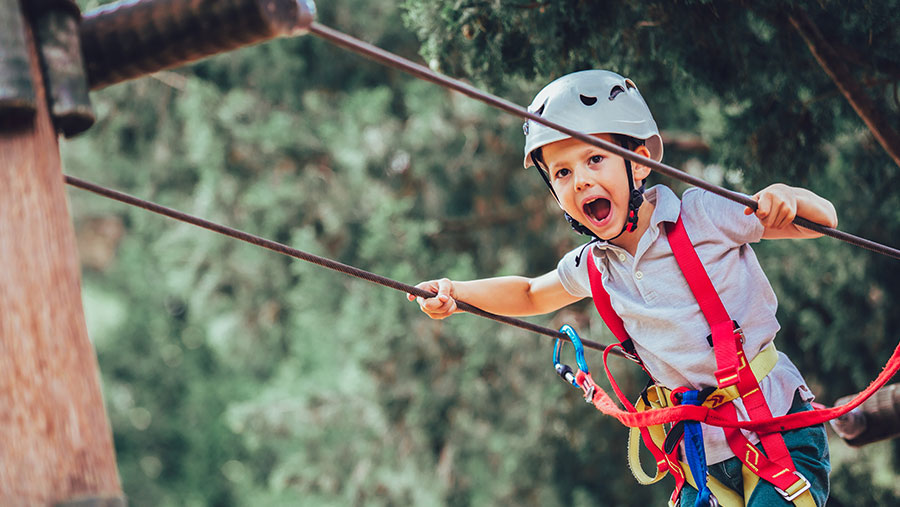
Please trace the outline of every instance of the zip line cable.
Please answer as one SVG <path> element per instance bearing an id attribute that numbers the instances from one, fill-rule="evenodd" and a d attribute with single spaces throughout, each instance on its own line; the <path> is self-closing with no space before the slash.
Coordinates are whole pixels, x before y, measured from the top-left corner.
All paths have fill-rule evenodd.
<path id="1" fill-rule="evenodd" d="M 529 121 L 534 121 L 566 134 L 578 140 L 606 150 L 638 164 L 646 166 L 659 173 L 711 192 L 756 210 L 758 203 L 748 196 L 707 182 L 676 168 L 643 156 L 618 145 L 569 128 L 530 112 L 519 105 L 489 93 L 456 79 L 451 78 L 390 52 L 313 21 L 308 31 L 332 43 L 385 65 L 404 71 L 418 78 L 451 89 L 496 108 Z M 794 224 L 834 238 L 896 259 L 900 259 L 900 250 L 796 216 L 793 221 Z"/>
<path id="2" fill-rule="evenodd" d="M 258 236 L 210 221 L 111 189 L 68 175 L 64 175 L 65 182 L 69 185 L 127 204 L 242 241 L 358 278 L 403 292 L 426 298 L 436 297 L 434 293 L 324 257 L 313 254 Z M 494 314 L 457 299 L 457 307 L 469 313 L 551 337 L 571 341 L 568 334 L 515 318 Z M 606 350 L 607 346 L 591 340 L 582 339 L 582 344 L 586 347 L 602 351 Z M 609 352 L 624 357 L 620 348 L 614 348 Z"/>
<path id="3" fill-rule="evenodd" d="M 74 177 L 64 175 L 65 183 L 96 194 L 261 247 L 407 293 L 425 297 L 434 297 L 436 294 L 342 263 L 293 248 L 283 244 L 213 222 Z M 685 419 L 700 420 L 721 427 L 736 427 L 759 432 L 782 431 L 808 425 L 809 413 L 798 413 L 757 421 L 740 422 L 720 419 L 708 407 L 696 406 L 682 406 L 666 408 L 649 412 L 635 413 L 623 411 L 600 389 L 603 397 L 591 402 L 600 410 L 615 417 L 626 426 L 637 427 L 675 422 Z M 863 391 L 845 405 L 817 411 L 815 424 L 837 417 L 857 407 L 884 385 L 900 367 L 900 346 L 899 344 L 880 375 Z M 548 336 L 572 342 L 568 334 L 557 331 L 514 318 L 493 314 L 457 300 L 458 307 L 468 312 L 507 324 Z M 581 339 L 581 344 L 586 347 L 626 357 L 618 346 L 606 346 L 589 340 Z"/>
<path id="4" fill-rule="evenodd" d="M 309 28 L 310 32 L 334 44 L 390 67 L 402 70 L 418 78 L 456 91 L 498 109 L 527 120 L 540 123 L 588 144 L 598 147 L 685 183 L 701 188 L 756 210 L 758 203 L 748 196 L 707 182 L 673 167 L 643 156 L 618 145 L 569 128 L 530 112 L 519 105 L 442 74 L 390 52 L 313 21 Z M 65 174 L 65 182 L 70 185 L 123 203 L 131 205 L 295 258 L 406 293 L 425 298 L 436 297 L 434 293 L 330 259 L 312 254 L 286 245 L 179 211 Z M 900 250 L 807 220 L 797 215 L 792 222 L 797 225 L 895 259 L 900 259 Z M 494 314 L 457 299 L 457 307 L 463 311 L 550 337 L 570 341 L 570 337 L 565 333 L 515 318 Z M 588 348 L 609 352 L 624 357 L 623 350 L 582 338 L 583 345 Z"/>

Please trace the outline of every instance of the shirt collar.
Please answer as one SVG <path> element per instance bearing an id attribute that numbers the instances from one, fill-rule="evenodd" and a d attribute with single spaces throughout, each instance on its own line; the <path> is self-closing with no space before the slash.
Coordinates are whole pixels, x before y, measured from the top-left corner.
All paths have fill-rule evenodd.
<path id="1" fill-rule="evenodd" d="M 645 192 L 645 199 L 654 204 L 655 208 L 651 217 L 650 226 L 658 228 L 660 222 L 677 222 L 681 209 L 681 202 L 671 189 L 664 185 L 656 185 Z"/>

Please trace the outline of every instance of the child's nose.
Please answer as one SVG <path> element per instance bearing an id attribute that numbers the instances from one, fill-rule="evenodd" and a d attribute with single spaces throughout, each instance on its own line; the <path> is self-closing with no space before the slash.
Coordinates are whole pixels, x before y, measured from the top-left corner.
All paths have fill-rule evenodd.
<path id="1" fill-rule="evenodd" d="M 576 191 L 581 191 L 591 186 L 591 182 L 590 182 L 586 171 L 582 169 L 574 169 L 574 179 L 575 187 Z"/>

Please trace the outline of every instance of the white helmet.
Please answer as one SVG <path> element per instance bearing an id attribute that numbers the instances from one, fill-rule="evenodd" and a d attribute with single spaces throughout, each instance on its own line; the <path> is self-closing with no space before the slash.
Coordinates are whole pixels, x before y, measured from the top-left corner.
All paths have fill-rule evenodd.
<path id="1" fill-rule="evenodd" d="M 658 128 L 647 105 L 634 83 L 618 74 L 604 70 L 588 70 L 568 74 L 550 83 L 538 93 L 528 110 L 549 120 L 577 131 L 589 134 L 622 134 L 645 141 L 651 157 L 657 161 L 662 160 L 663 146 Z M 568 139 L 569 135 L 530 120 L 523 125 L 526 140 L 524 154 L 524 165 L 526 169 L 533 165 L 530 155 L 534 150 L 559 140 Z"/>

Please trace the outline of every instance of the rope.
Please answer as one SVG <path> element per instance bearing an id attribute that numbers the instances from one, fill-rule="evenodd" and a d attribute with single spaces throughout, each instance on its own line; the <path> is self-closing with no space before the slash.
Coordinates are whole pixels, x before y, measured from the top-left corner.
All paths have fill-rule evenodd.
<path id="1" fill-rule="evenodd" d="M 514 103 L 483 91 L 468 84 L 433 71 L 426 67 L 313 21 L 309 29 L 310 32 L 338 46 L 342 47 L 393 68 L 402 70 L 416 77 L 451 89 L 496 108 L 521 118 L 539 123 L 564 133 L 578 140 L 606 150 L 638 164 L 646 166 L 659 173 L 711 192 L 756 210 L 758 204 L 749 196 L 714 185 L 674 167 L 645 157 L 618 145 L 569 128 L 532 113 Z M 792 222 L 797 225 L 834 238 L 896 259 L 900 259 L 900 250 L 820 224 L 797 216 Z"/>
<path id="2" fill-rule="evenodd" d="M 286 245 L 182 212 L 71 176 L 65 174 L 64 179 L 67 184 L 96 194 L 214 232 L 279 253 L 406 293 L 427 298 L 435 297 L 437 294 L 367 271 L 330 259 L 303 251 Z M 518 319 L 491 313 L 457 299 L 457 307 L 466 312 L 550 337 L 571 341 L 567 334 Z M 583 346 L 597 350 L 604 351 L 608 346 L 590 340 L 582 339 Z M 622 356 L 621 351 L 617 348 L 610 352 Z"/>

